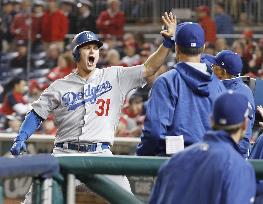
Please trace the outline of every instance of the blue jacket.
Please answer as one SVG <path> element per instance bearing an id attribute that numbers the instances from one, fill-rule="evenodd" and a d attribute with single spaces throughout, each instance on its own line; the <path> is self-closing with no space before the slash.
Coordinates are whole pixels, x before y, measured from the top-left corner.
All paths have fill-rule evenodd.
<path id="1" fill-rule="evenodd" d="M 250 88 L 243 82 L 241 78 L 232 78 L 234 79 L 224 80 L 223 81 L 224 86 L 225 84 L 226 89 L 231 89 L 235 91 L 239 92 L 247 96 L 248 99 L 250 104 L 249 123 L 246 132 L 245 137 L 244 139 L 240 141 L 239 145 L 241 150 L 243 154 L 247 154 L 248 150 L 250 147 L 250 145 L 249 140 L 252 135 L 252 129 L 254 125 L 256 109 L 254 99 L 253 94 Z"/>
<path id="2" fill-rule="evenodd" d="M 174 136 L 183 135 L 185 144 L 185 146 L 201 141 L 206 131 L 210 129 L 210 123 L 209 119 L 211 112 L 213 101 L 225 88 L 222 82 L 211 72 L 210 76 L 192 67 L 185 63 L 178 63 L 175 68 L 161 75 L 154 83 L 149 101 L 147 106 L 146 117 L 144 125 L 143 134 L 141 138 L 141 142 L 138 146 L 136 151 L 137 155 L 165 155 L 165 136 Z M 208 71 L 212 71 L 211 70 L 208 66 Z"/>
<path id="3" fill-rule="evenodd" d="M 255 172 L 251 164 L 242 158 L 241 154 L 237 145 L 227 133 L 223 131 L 211 131 L 206 134 L 202 143 L 195 144 L 176 154 L 160 168 L 156 182 L 150 198 L 150 204 L 172 204 L 174 203 L 187 204 L 248 204 L 253 202 L 256 192 Z"/>

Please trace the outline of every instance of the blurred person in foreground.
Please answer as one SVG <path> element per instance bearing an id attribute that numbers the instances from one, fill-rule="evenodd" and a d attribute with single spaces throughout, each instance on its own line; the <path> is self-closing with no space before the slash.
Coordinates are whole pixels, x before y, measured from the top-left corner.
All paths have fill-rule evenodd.
<path id="1" fill-rule="evenodd" d="M 248 158 L 250 150 L 250 139 L 252 135 L 252 129 L 254 125 L 256 108 L 253 94 L 251 90 L 243 81 L 241 77 L 242 70 L 243 66 L 241 56 L 229 50 L 224 50 L 220 52 L 215 56 L 205 55 L 205 57 L 211 64 L 212 62 L 212 67 L 213 71 L 216 75 L 223 83 L 227 90 L 231 90 L 230 89 L 243 94 L 248 98 L 250 111 L 248 117 L 249 118 L 248 123 L 247 129 L 244 137 L 238 144 L 242 153 L 244 158 Z"/>
<path id="2" fill-rule="evenodd" d="M 150 204 L 159 204 L 163 203 L 168 204 L 176 203 L 185 204 L 244 204 L 254 203 L 256 192 L 255 172 L 251 164 L 246 160 L 244 160 L 238 146 L 239 141 L 243 138 L 247 127 L 249 110 L 248 104 L 248 100 L 246 96 L 236 92 L 228 91 L 217 98 L 213 106 L 211 121 L 213 131 L 208 131 L 204 136 L 204 140 L 176 154 L 160 168 L 156 182 L 150 198 Z"/>
<path id="3" fill-rule="evenodd" d="M 178 25 L 174 34 L 176 46 L 176 58 L 178 63 L 174 65 L 172 69 L 158 77 L 154 82 L 147 108 L 146 116 L 141 142 L 137 148 L 137 155 L 158 155 L 163 156 L 167 154 L 166 143 L 167 136 L 183 136 L 184 146 L 188 146 L 193 144 L 202 140 L 205 132 L 211 129 L 208 116 L 211 112 L 213 102 L 218 95 L 226 89 L 221 81 L 213 74 L 211 69 L 204 63 L 200 63 L 201 55 L 204 51 L 205 37 L 204 31 L 199 24 L 191 22 L 186 22 Z M 174 42 L 171 42 L 171 46 L 174 46 Z"/>

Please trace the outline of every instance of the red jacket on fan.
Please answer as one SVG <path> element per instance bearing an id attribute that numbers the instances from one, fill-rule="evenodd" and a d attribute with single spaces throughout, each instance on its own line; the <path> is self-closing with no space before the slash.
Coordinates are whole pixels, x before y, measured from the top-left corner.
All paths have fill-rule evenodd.
<path id="1" fill-rule="evenodd" d="M 102 11 L 99 16 L 96 23 L 97 23 L 97 28 L 99 29 L 99 33 L 104 35 L 109 34 L 113 35 L 114 36 L 122 36 L 124 33 L 124 31 L 125 17 L 123 12 L 119 11 L 116 14 L 112 15 L 110 14 L 108 10 L 104 10 L 106 11 Z M 108 21 L 109 22 L 107 25 L 104 23 Z"/>
<path id="2" fill-rule="evenodd" d="M 28 39 L 28 32 L 30 24 L 30 20 L 28 15 L 24 13 L 21 12 L 16 15 L 15 16 L 12 22 L 11 27 L 11 33 L 15 36 L 16 40 L 23 40 L 27 41 Z M 36 34 L 40 33 L 41 18 L 37 18 L 33 15 L 32 14 L 32 19 L 31 36 L 31 40 L 34 41 L 35 41 L 36 37 Z"/>
<path id="3" fill-rule="evenodd" d="M 45 13 L 42 20 L 42 38 L 44 42 L 63 41 L 65 37 L 65 36 L 68 32 L 68 20 L 66 16 L 59 10 L 56 11 L 52 13 L 50 12 L 45 12 Z"/>

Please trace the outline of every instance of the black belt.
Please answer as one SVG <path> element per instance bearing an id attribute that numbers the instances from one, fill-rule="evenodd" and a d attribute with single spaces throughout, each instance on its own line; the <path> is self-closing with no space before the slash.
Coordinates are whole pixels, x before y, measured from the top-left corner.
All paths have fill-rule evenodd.
<path id="1" fill-rule="evenodd" d="M 97 148 L 101 147 L 101 150 L 108 149 L 110 148 L 110 143 L 93 143 L 87 144 L 75 143 L 71 143 L 64 142 L 60 143 L 56 143 L 55 146 L 55 147 L 59 147 L 59 148 L 75 150 L 83 152 L 94 152 L 100 150 Z"/>

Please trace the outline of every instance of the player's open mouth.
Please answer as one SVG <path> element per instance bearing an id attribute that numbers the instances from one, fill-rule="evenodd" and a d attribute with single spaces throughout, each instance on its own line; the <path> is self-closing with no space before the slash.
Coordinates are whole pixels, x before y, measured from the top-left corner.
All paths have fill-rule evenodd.
<path id="1" fill-rule="evenodd" d="M 95 57 L 91 56 L 89 56 L 88 59 L 88 65 L 91 66 L 92 66 L 95 60 Z"/>

